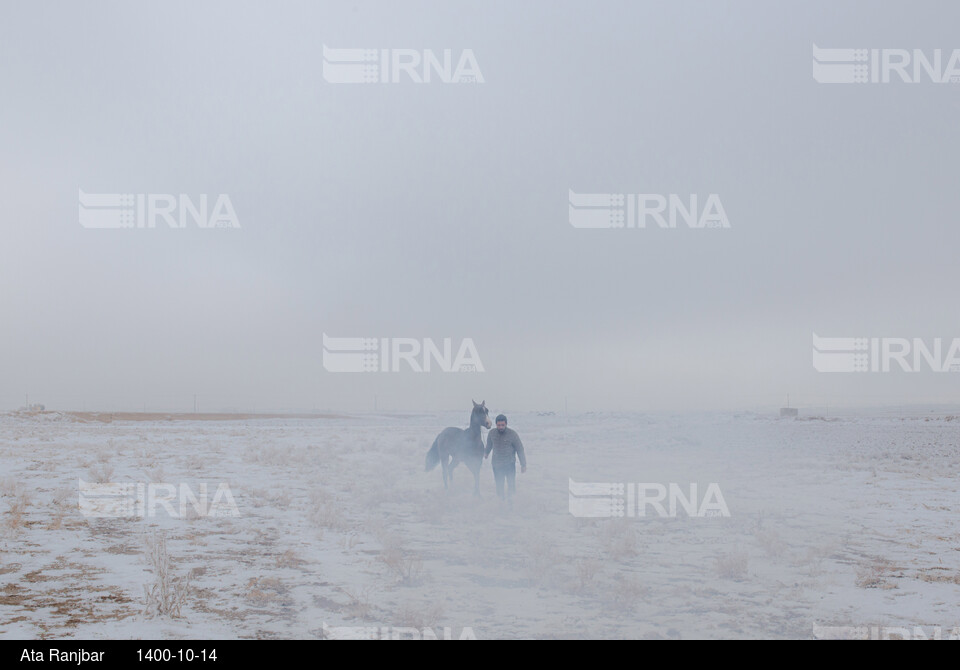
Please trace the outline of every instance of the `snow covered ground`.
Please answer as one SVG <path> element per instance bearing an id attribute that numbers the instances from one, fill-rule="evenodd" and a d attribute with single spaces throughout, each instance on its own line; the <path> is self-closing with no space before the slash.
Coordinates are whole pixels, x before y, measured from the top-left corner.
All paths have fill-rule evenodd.
<path id="1" fill-rule="evenodd" d="M 784 420 L 759 414 L 662 415 L 510 413 L 510 424 L 524 440 L 530 469 L 519 476 L 514 510 L 500 508 L 488 460 L 481 474 L 482 500 L 472 497 L 472 475 L 461 465 L 449 493 L 443 491 L 440 470 L 424 473 L 424 456 L 437 432 L 445 426 L 466 426 L 467 413 L 364 415 L 341 418 L 83 422 L 57 413 L 0 416 L 0 638 L 317 638 L 346 626 L 447 631 L 454 638 L 701 638 L 814 637 L 815 626 L 942 627 L 944 637 L 960 624 L 960 530 L 956 472 L 960 469 L 960 420 L 943 414 L 891 414 Z M 646 517 L 576 518 L 570 511 L 569 480 L 577 482 L 697 483 L 702 497 L 708 483 L 717 483 L 730 516 L 661 517 L 650 507 Z M 226 482 L 236 502 L 238 516 L 160 515 L 147 518 L 85 518 L 78 509 L 78 481 L 166 483 L 213 491 Z M 159 592 L 181 600 L 180 617 L 157 613 Z"/>

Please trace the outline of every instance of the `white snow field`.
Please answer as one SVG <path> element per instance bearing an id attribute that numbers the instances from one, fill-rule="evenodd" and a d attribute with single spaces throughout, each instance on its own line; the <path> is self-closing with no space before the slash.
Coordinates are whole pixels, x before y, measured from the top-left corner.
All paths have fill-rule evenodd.
<path id="1" fill-rule="evenodd" d="M 960 624 L 960 536 L 957 473 L 960 468 L 960 419 L 941 413 L 784 419 L 757 414 L 666 415 L 508 413 L 526 448 L 529 470 L 518 476 L 514 510 L 501 509 L 488 460 L 482 468 L 482 500 L 472 497 L 473 478 L 463 465 L 458 468 L 450 492 L 443 491 L 440 469 L 424 473 L 424 457 L 436 434 L 446 426 L 466 427 L 468 411 L 421 414 L 223 420 L 83 421 L 69 414 L 0 415 L 0 638 L 315 638 L 335 636 L 343 627 L 432 632 L 441 638 L 814 638 L 819 627 L 899 627 L 949 636 Z M 730 515 L 661 517 L 651 505 L 643 517 L 577 518 L 570 512 L 570 482 L 677 483 L 685 491 L 695 482 L 702 498 L 709 483 L 717 483 Z M 189 507 L 186 514 L 87 519 L 78 508 L 79 480 L 91 482 L 170 483 L 195 492 L 228 484 L 238 516 L 206 516 Z"/>

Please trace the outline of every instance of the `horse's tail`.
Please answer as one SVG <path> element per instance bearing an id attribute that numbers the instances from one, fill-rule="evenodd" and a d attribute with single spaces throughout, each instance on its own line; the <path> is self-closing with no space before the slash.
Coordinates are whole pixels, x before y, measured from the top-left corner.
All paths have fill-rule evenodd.
<path id="1" fill-rule="evenodd" d="M 426 455 L 425 462 L 425 471 L 428 472 L 434 469 L 440 462 L 440 456 L 438 443 L 439 441 L 439 436 L 435 440 L 431 448 Z"/>

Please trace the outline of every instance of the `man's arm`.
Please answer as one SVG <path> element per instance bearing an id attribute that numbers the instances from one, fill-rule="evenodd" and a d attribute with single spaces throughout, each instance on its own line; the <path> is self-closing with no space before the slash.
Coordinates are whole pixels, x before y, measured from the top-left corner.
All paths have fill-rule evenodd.
<path id="1" fill-rule="evenodd" d="M 516 434 L 515 447 L 521 466 L 522 470 L 520 471 L 525 472 L 526 468 L 526 462 L 524 450 L 522 443 L 518 434 Z"/>
<path id="2" fill-rule="evenodd" d="M 484 458 L 487 458 L 491 452 L 493 447 L 493 432 L 492 430 L 488 432 L 487 444 L 484 453 Z"/>

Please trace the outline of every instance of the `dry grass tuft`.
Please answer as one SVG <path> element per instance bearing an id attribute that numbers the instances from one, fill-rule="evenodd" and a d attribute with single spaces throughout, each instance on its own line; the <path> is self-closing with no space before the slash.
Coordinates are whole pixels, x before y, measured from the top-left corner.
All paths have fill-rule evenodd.
<path id="1" fill-rule="evenodd" d="M 167 550 L 166 540 L 164 536 L 157 534 L 147 538 L 145 555 L 154 573 L 155 580 L 153 585 L 144 585 L 145 603 L 144 615 L 150 618 L 157 616 L 181 617 L 181 610 L 191 590 L 189 575 L 180 577 L 174 575 L 172 569 L 172 563 Z"/>
<path id="2" fill-rule="evenodd" d="M 735 551 L 730 553 L 718 556 L 715 560 L 715 566 L 717 574 L 722 578 L 738 581 L 745 579 L 748 573 L 748 569 L 749 557 L 747 553 L 742 551 Z"/>

